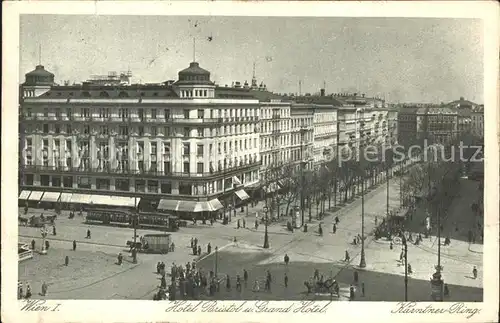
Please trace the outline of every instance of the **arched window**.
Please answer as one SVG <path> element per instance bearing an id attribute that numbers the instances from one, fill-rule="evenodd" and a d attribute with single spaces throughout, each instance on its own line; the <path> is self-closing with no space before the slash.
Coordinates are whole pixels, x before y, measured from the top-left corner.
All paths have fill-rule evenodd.
<path id="1" fill-rule="evenodd" d="M 124 91 L 122 91 L 119 93 L 119 97 L 121 98 L 125 97 L 129 97 L 128 93 Z"/>
<path id="2" fill-rule="evenodd" d="M 108 92 L 104 91 L 100 92 L 99 96 L 102 97 L 109 97 L 109 96 Z"/>
<path id="3" fill-rule="evenodd" d="M 89 97 L 92 95 L 87 91 L 85 91 L 81 93 L 81 96 L 84 97 Z"/>

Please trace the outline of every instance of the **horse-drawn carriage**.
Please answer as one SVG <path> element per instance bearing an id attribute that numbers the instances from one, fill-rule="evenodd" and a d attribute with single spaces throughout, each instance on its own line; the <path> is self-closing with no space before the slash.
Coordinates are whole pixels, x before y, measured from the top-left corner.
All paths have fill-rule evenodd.
<path id="1" fill-rule="evenodd" d="M 326 280 L 318 279 L 311 279 L 303 283 L 307 289 L 307 295 L 312 293 L 317 294 L 330 294 L 331 296 L 334 294 L 339 296 L 340 288 L 338 283 L 335 279 L 331 278 L 327 278 Z"/>
<path id="2" fill-rule="evenodd" d="M 30 216 L 25 216 L 19 215 L 18 219 L 18 223 L 21 225 L 25 226 L 38 227 L 43 227 L 47 225 L 54 225 L 54 222 L 57 216 L 55 215 L 46 215 L 44 216 L 43 214 L 39 216 L 32 215 Z"/>

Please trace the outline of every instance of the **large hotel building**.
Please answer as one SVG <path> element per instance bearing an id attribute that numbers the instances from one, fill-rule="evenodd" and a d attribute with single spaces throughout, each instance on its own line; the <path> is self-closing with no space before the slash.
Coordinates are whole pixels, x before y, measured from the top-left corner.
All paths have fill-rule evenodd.
<path id="1" fill-rule="evenodd" d="M 189 67 L 179 72 L 177 81 L 167 81 L 161 84 L 131 84 L 129 73 L 93 79 L 78 85 L 55 85 L 53 75 L 40 65 L 33 71 L 28 73 L 20 89 L 20 159 L 19 168 L 20 202 L 31 204 L 42 202 L 72 205 L 97 205 L 133 207 L 138 204 L 141 209 L 193 214 L 216 212 L 224 208 L 245 203 L 258 188 L 262 173 L 271 168 L 289 162 L 304 162 L 309 169 L 337 153 L 335 149 L 349 138 L 359 138 L 358 134 L 348 134 L 350 119 L 344 116 L 352 107 L 340 98 L 326 95 L 323 89 L 319 96 L 293 97 L 270 93 L 262 82 L 259 86 L 254 76 L 251 82 L 222 87 L 211 81 L 209 73 L 193 61 Z M 390 133 L 387 118 L 369 116 L 376 123 L 371 136 L 387 137 Z M 384 108 L 369 108 L 383 112 Z"/>

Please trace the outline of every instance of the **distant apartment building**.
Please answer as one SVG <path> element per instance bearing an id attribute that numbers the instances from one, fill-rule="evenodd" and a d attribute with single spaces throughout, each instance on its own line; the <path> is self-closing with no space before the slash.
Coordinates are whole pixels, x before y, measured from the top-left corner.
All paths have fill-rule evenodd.
<path id="1" fill-rule="evenodd" d="M 271 102 L 260 102 L 260 153 L 262 161 L 262 168 L 265 169 L 275 167 L 280 167 L 291 159 L 291 128 L 290 124 L 291 118 L 291 102 L 281 102 L 281 100 L 271 100 Z"/>
<path id="2" fill-rule="evenodd" d="M 220 98 L 216 86 L 210 79 L 210 73 L 193 61 L 189 67 L 179 72 L 177 81 L 154 85 L 109 85 L 105 82 L 58 86 L 53 84 L 53 75 L 38 65 L 35 71 L 28 73 L 23 88 L 24 97 L 21 102 L 20 136 L 21 152 L 20 178 L 21 198 L 33 202 L 38 200 L 50 202 L 62 201 L 74 204 L 108 205 L 113 197 L 136 198 L 163 210 L 189 213 L 214 212 L 238 199 L 247 200 L 246 187 L 258 183 L 261 163 L 259 155 L 259 101 L 252 98 Z"/>

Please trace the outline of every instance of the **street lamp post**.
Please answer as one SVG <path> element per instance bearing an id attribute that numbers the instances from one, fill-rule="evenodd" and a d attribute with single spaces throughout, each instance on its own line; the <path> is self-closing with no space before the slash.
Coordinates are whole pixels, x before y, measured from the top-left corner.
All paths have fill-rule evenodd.
<path id="1" fill-rule="evenodd" d="M 408 249 L 406 237 L 403 234 L 402 244 L 403 242 L 404 252 L 405 270 L 405 301 L 408 301 L 408 259 L 407 257 Z"/>
<path id="2" fill-rule="evenodd" d="M 138 213 L 137 198 L 137 184 L 138 183 L 134 182 L 135 187 L 134 202 L 133 224 L 134 234 L 134 246 L 132 250 L 133 263 L 135 264 L 138 262 L 137 259 L 137 232 Z"/>
<path id="3" fill-rule="evenodd" d="M 264 241 L 263 248 L 268 249 L 269 247 L 268 227 L 268 208 L 266 207 L 264 207 L 265 217 L 265 228 Z"/>
<path id="4" fill-rule="evenodd" d="M 39 252 L 43 255 L 46 255 L 47 253 L 47 249 L 45 248 L 46 242 L 47 230 L 44 226 L 41 230 L 42 241 L 41 252 Z"/>
<path id="5" fill-rule="evenodd" d="M 362 219 L 361 228 L 361 251 L 359 267 L 361 268 L 365 268 L 366 266 L 365 251 L 364 246 L 365 242 L 364 229 L 364 182 L 364 175 L 363 178 L 361 182 L 361 190 L 362 202 L 361 221 Z"/>
<path id="6" fill-rule="evenodd" d="M 215 250 L 215 277 L 217 277 L 218 267 L 218 248 L 216 245 Z"/>

